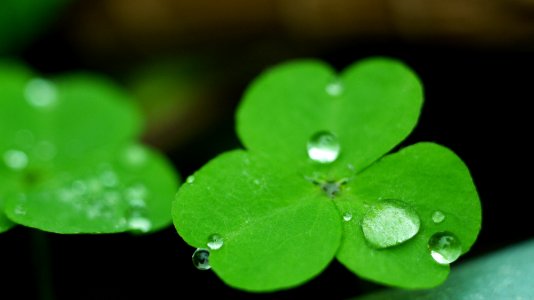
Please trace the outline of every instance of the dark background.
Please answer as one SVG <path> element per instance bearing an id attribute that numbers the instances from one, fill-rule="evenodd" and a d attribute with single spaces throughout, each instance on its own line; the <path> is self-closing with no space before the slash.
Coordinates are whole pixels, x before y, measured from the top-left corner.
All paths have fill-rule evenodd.
<path id="1" fill-rule="evenodd" d="M 291 14 L 292 23 L 276 21 L 271 10 L 245 6 L 239 1 L 231 1 L 219 12 L 221 4 L 210 7 L 210 1 L 199 1 L 204 5 L 178 1 L 192 16 L 181 21 L 165 14 L 143 15 L 143 4 L 180 9 L 162 0 L 150 4 L 145 1 L 133 12 L 127 1 L 114 0 L 107 4 L 103 1 L 82 1 L 71 3 L 52 23 L 46 31 L 12 53 L 43 74 L 51 75 L 81 69 L 108 75 L 140 97 L 140 104 L 150 113 L 150 95 L 138 93 L 132 75 L 144 66 L 170 63 L 184 69 L 191 76 L 153 75 L 170 79 L 161 92 L 176 98 L 177 111 L 165 117 L 149 116 L 145 140 L 165 152 L 184 178 L 219 153 L 240 146 L 234 131 L 233 112 L 246 85 L 267 66 L 293 58 L 312 57 L 324 60 L 340 70 L 357 60 L 368 56 L 383 55 L 402 59 L 418 73 L 425 87 L 425 103 L 418 127 L 402 145 L 408 145 L 420 141 L 434 141 L 453 149 L 468 165 L 479 191 L 483 209 L 483 226 L 478 240 L 471 251 L 457 263 L 530 238 L 534 235 L 530 168 L 531 164 L 532 115 L 534 55 L 532 8 L 528 2 L 506 0 L 518 10 L 487 21 L 488 8 L 477 7 L 478 1 L 467 1 L 469 8 L 458 4 L 437 15 L 440 8 L 425 6 L 424 2 L 409 1 L 414 7 L 405 9 L 400 21 L 391 21 L 391 14 L 381 15 L 385 2 L 370 4 L 362 11 L 343 1 L 313 1 L 319 8 L 309 8 L 301 2 L 301 19 Z M 250 294 L 227 287 L 210 271 L 198 271 L 191 264 L 192 248 L 185 244 L 172 227 L 150 235 L 62 235 L 42 233 L 20 226 L 0 235 L 0 299 L 13 299 L 5 295 L 13 294 L 18 299 L 38 299 L 41 290 L 51 288 L 57 299 L 113 299 L 230 298 L 289 299 L 320 296 L 338 299 L 352 297 L 381 287 L 359 279 L 335 261 L 320 276 L 297 288 L 270 294 Z M 326 15 L 315 16 L 325 2 L 341 7 Z M 276 1 L 258 1 L 267 8 Z M 185 94 L 178 90 L 185 82 L 188 87 Z M 228 15 L 233 4 L 239 11 Z M 189 16 L 181 10 L 176 16 Z M 164 30 L 177 27 L 184 30 Z"/>

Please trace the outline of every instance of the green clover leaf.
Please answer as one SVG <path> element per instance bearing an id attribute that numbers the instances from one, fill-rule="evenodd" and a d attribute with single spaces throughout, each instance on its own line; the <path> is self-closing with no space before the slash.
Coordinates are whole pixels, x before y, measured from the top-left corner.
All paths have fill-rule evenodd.
<path id="1" fill-rule="evenodd" d="M 189 244 L 200 249 L 202 256 L 194 256 L 194 261 L 200 269 L 212 268 L 228 285 L 251 291 L 272 291 L 299 285 L 319 274 L 335 257 L 357 275 L 380 283 L 407 288 L 425 288 L 439 285 L 447 276 L 450 263 L 470 249 L 480 229 L 481 211 L 477 193 L 467 168 L 455 154 L 446 148 L 432 143 L 419 143 L 383 157 L 409 134 L 416 124 L 422 104 L 422 87 L 416 75 L 402 63 L 389 58 L 372 58 L 355 63 L 339 76 L 329 67 L 318 61 L 300 61 L 288 63 L 266 71 L 248 88 L 237 114 L 237 131 L 246 149 L 225 153 L 214 159 L 189 178 L 179 191 L 173 206 L 173 218 L 178 233 Z"/>
<path id="2" fill-rule="evenodd" d="M 173 169 L 161 155 L 135 141 L 141 130 L 141 116 L 129 102 L 128 96 L 109 81 L 90 74 L 71 74 L 52 80 L 46 80 L 35 76 L 32 72 L 17 64 L 4 62 L 0 67 L 0 160 L 0 231 L 5 231 L 16 223 L 56 233 L 107 233 L 129 231 L 149 232 L 166 226 L 171 223 L 170 206 L 176 190 L 178 179 Z"/>

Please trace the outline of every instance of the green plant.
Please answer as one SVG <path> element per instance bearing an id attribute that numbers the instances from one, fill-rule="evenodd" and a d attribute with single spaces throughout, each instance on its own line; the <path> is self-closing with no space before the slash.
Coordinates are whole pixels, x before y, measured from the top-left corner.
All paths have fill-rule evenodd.
<path id="1" fill-rule="evenodd" d="M 32 72 L 16 63 L 4 62 L 0 64 L 0 134 L 3 138 L 0 142 L 0 233 L 18 224 L 58 233 L 108 233 L 130 231 L 145 232 L 157 230 L 171 223 L 170 205 L 178 186 L 178 178 L 172 167 L 160 154 L 136 142 L 142 128 L 141 117 L 124 92 L 107 80 L 90 74 L 70 74 L 51 80 L 36 77 Z"/>
<path id="2" fill-rule="evenodd" d="M 271 291 L 299 285 L 320 273 L 335 257 L 349 269 L 361 277 L 389 285 L 407 288 L 426 288 L 438 285 L 448 276 L 450 263 L 468 250 L 474 242 L 480 229 L 481 217 L 480 203 L 468 170 L 463 163 L 451 150 L 433 143 L 419 143 L 383 157 L 408 135 L 416 124 L 422 104 L 423 94 L 421 84 L 413 72 L 400 62 L 385 58 L 373 58 L 356 63 L 338 76 L 328 66 L 316 61 L 301 61 L 284 64 L 262 74 L 248 89 L 237 114 L 237 131 L 246 149 L 225 153 L 214 159 L 189 178 L 179 191 L 173 206 L 173 218 L 178 233 L 190 245 L 200 249 L 195 252 L 194 263 L 201 269 L 212 268 L 223 281 L 234 287 L 251 291 Z"/>

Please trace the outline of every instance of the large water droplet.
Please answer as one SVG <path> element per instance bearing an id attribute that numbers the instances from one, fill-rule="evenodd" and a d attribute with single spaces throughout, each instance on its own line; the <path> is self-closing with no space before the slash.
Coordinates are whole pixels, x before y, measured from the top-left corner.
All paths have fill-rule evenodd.
<path id="1" fill-rule="evenodd" d="M 17 150 L 9 150 L 4 153 L 4 154 L 3 158 L 6 165 L 13 170 L 18 170 L 16 171 L 22 170 L 26 168 L 29 162 L 28 157 L 25 152 Z"/>
<path id="2" fill-rule="evenodd" d="M 443 222 L 445 219 L 445 215 L 440 211 L 435 211 L 432 216 L 432 218 L 433 222 L 437 224 Z"/>
<path id="3" fill-rule="evenodd" d="M 352 213 L 348 212 L 347 212 L 343 214 L 343 220 L 347 222 L 352 220 Z"/>
<path id="4" fill-rule="evenodd" d="M 208 249 L 199 248 L 197 249 L 196 249 L 192 256 L 192 260 L 193 264 L 197 269 L 202 270 L 209 270 L 211 267 L 209 263 L 209 259 L 210 253 Z"/>
<path id="5" fill-rule="evenodd" d="M 224 242 L 222 238 L 219 234 L 212 234 L 208 239 L 207 245 L 209 249 L 213 250 L 217 250 L 221 248 L 223 246 Z"/>
<path id="6" fill-rule="evenodd" d="M 335 81 L 331 83 L 326 86 L 326 92 L 331 96 L 335 96 L 333 97 L 340 96 L 343 92 L 343 86 L 338 80 Z"/>
<path id="7" fill-rule="evenodd" d="M 25 88 L 25 96 L 27 101 L 33 106 L 38 108 L 42 108 L 49 107 L 53 105 L 57 102 L 57 91 L 55 85 L 51 82 L 47 80 L 40 78 L 35 78 L 28 82 Z"/>
<path id="8" fill-rule="evenodd" d="M 308 156 L 313 160 L 320 163 L 330 163 L 336 160 L 339 155 L 340 151 L 340 145 L 336 136 L 330 132 L 325 131 L 321 131 L 313 135 L 308 142 L 307 147 Z"/>
<path id="9" fill-rule="evenodd" d="M 398 245 L 412 238 L 418 233 L 420 226 L 420 219 L 416 212 L 406 204 L 397 200 L 383 200 L 372 205 L 363 217 L 361 226 L 366 240 L 373 246 L 377 248 L 384 248 Z"/>
<path id="10" fill-rule="evenodd" d="M 457 260 L 462 253 L 462 249 L 461 244 L 458 238 L 453 234 L 449 232 L 441 232 L 434 234 L 429 240 L 428 245 L 432 257 L 437 263 L 442 264 L 449 264 Z"/>

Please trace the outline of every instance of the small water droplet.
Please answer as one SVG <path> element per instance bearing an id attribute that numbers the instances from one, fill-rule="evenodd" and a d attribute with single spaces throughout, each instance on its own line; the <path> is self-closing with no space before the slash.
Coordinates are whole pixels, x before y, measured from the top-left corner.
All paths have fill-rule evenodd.
<path id="1" fill-rule="evenodd" d="M 128 225 L 131 230 L 134 230 L 142 232 L 147 232 L 151 229 L 152 225 L 151 221 L 148 219 L 144 217 L 139 213 L 138 214 L 137 212 L 132 214 L 128 220 Z"/>
<path id="2" fill-rule="evenodd" d="M 337 137 L 333 134 L 324 130 L 313 135 L 308 142 L 307 147 L 308 156 L 313 160 L 320 163 L 330 163 L 336 160 L 339 155 L 340 151 L 340 146 Z"/>
<path id="3" fill-rule="evenodd" d="M 366 240 L 373 246 L 377 248 L 385 248 L 398 245 L 412 238 L 418 233 L 420 226 L 420 219 L 416 212 L 406 204 L 397 200 L 383 200 L 372 205 L 363 217 L 361 227 Z"/>
<path id="4" fill-rule="evenodd" d="M 347 212 L 343 214 L 343 220 L 347 222 L 352 220 L 352 213 L 348 212 Z"/>
<path id="5" fill-rule="evenodd" d="M 111 170 L 107 170 L 100 174 L 100 179 L 102 183 L 105 187 L 113 187 L 117 185 L 119 181 L 117 175 Z"/>
<path id="6" fill-rule="evenodd" d="M 36 151 L 37 155 L 41 160 L 45 161 L 49 161 L 53 159 L 55 157 L 56 153 L 56 149 L 55 145 L 50 142 L 46 141 L 40 141 L 36 146 Z"/>
<path id="7" fill-rule="evenodd" d="M 3 158 L 6 165 L 13 170 L 17 171 L 22 170 L 26 168 L 28 164 L 28 157 L 25 152 L 17 150 L 9 150 L 4 153 L 4 154 Z"/>
<path id="8" fill-rule="evenodd" d="M 139 145 L 130 145 L 126 150 L 124 154 L 124 160 L 127 164 L 132 166 L 137 167 L 144 165 L 147 159 L 148 155 L 146 149 Z"/>
<path id="9" fill-rule="evenodd" d="M 25 96 L 28 103 L 37 108 L 42 108 L 49 107 L 53 105 L 57 102 L 57 90 L 54 84 L 47 80 L 40 78 L 36 78 L 31 80 L 26 84 L 25 91 Z"/>
<path id="10" fill-rule="evenodd" d="M 192 176 L 188 176 L 186 180 L 186 181 L 188 184 L 192 184 L 195 180 L 195 176 L 191 175 Z"/>
<path id="11" fill-rule="evenodd" d="M 25 213 L 27 213 L 25 208 L 19 204 L 15 207 L 14 212 L 16 215 L 23 216 L 27 214 Z"/>
<path id="12" fill-rule="evenodd" d="M 331 96 L 335 96 L 333 97 L 340 96 L 343 92 L 343 86 L 338 80 L 335 81 L 331 83 L 326 86 L 326 92 Z"/>
<path id="13" fill-rule="evenodd" d="M 224 242 L 221 236 L 217 234 L 213 234 L 209 236 L 207 244 L 208 248 L 212 250 L 217 250 L 221 248 L 223 246 Z"/>
<path id="14" fill-rule="evenodd" d="M 428 246 L 431 253 L 432 258 L 439 264 L 449 264 L 457 260 L 461 254 L 462 250 L 461 244 L 458 238 L 453 234 L 449 232 L 440 232 L 435 234 L 429 239 Z"/>
<path id="15" fill-rule="evenodd" d="M 192 256 L 192 260 L 193 264 L 197 269 L 202 270 L 209 270 L 211 267 L 209 263 L 209 259 L 210 253 L 208 249 L 199 248 L 194 251 L 194 252 Z"/>
<path id="16" fill-rule="evenodd" d="M 432 216 L 432 218 L 433 222 L 437 224 L 443 222 L 445 219 L 445 215 L 440 211 L 435 211 Z"/>

